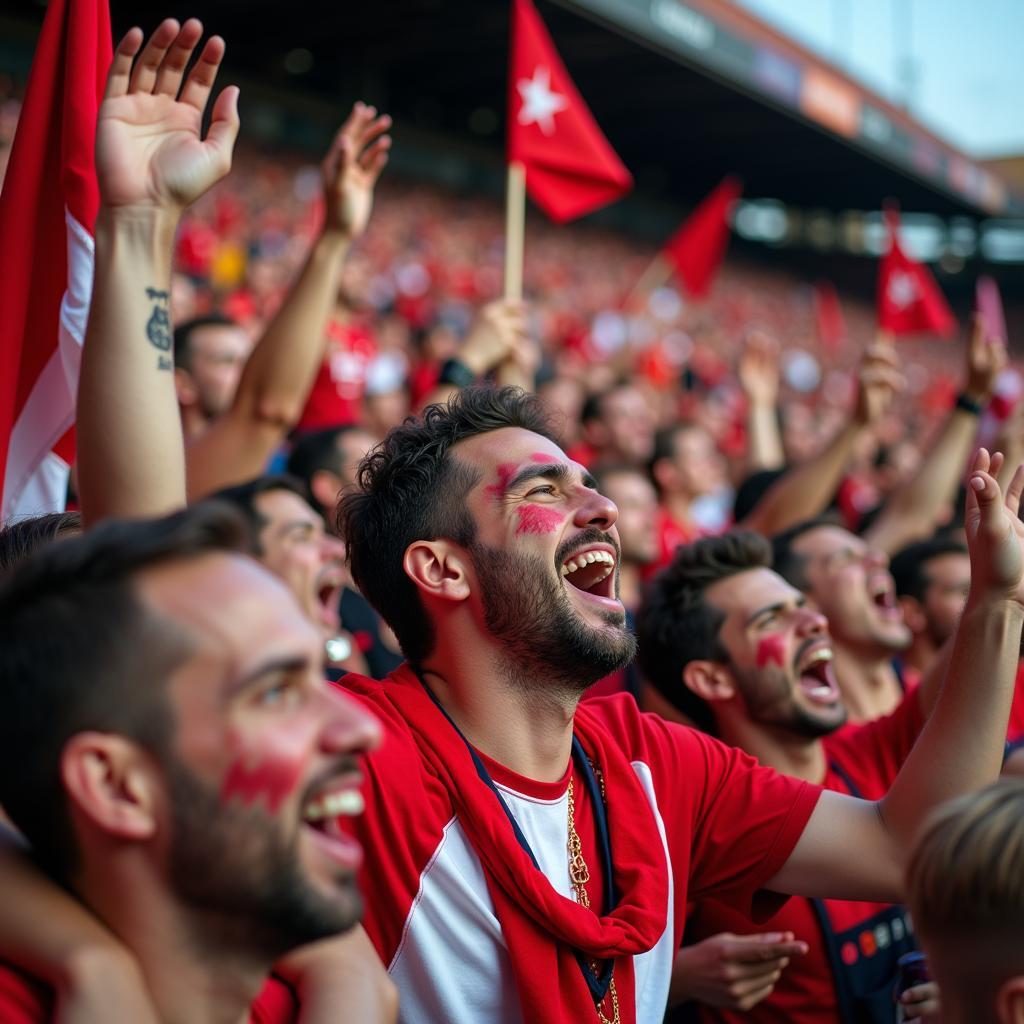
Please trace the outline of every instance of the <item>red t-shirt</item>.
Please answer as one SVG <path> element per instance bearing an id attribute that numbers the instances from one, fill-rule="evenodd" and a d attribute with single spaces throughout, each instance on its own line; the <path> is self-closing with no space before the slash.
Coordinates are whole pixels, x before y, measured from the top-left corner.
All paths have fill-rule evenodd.
<path id="1" fill-rule="evenodd" d="M 701 1019 L 708 1024 L 739 1024 L 753 1021 L 762 1024 L 834 1024 L 841 1019 L 836 984 L 815 903 L 824 908 L 832 933 L 837 936 L 836 949 L 848 972 L 858 972 L 858 982 L 884 1002 L 891 1002 L 891 988 L 896 976 L 895 961 L 909 940 L 910 924 L 902 909 L 879 903 L 791 898 L 778 913 L 766 921 L 755 923 L 748 915 L 716 899 L 699 901 L 692 909 L 686 930 L 686 942 L 698 942 L 720 933 L 791 932 L 811 946 L 807 955 L 792 958 L 770 996 L 745 1013 L 701 1005 Z M 863 725 L 846 727 L 824 740 L 829 767 L 822 786 L 833 791 L 851 794 L 851 786 L 861 798 L 876 800 L 885 795 L 919 734 L 924 718 L 916 691 L 910 691 L 892 715 Z"/>
<path id="2" fill-rule="evenodd" d="M 376 354 L 376 343 L 371 333 L 363 327 L 332 321 L 327 327 L 328 347 L 295 431 L 302 433 L 360 422 L 368 366 Z"/>
<path id="3" fill-rule="evenodd" d="M 1007 742 L 1014 743 L 1024 737 L 1024 660 L 1020 660 L 1015 681 L 1015 690 L 1010 713 L 1007 736 Z"/>
<path id="4" fill-rule="evenodd" d="M 47 1024 L 54 1019 L 54 1005 L 53 992 L 48 986 L 8 965 L 0 963 L 0 1021 L 4 1024 Z M 249 1024 L 292 1024 L 296 1019 L 296 1004 L 289 987 L 272 977 L 265 985 L 251 1011 Z M 110 1006 L 109 1020 L 120 1021 L 116 1006 Z"/>
<path id="5" fill-rule="evenodd" d="M 688 523 L 681 523 L 674 519 L 663 506 L 659 506 L 656 523 L 658 538 L 658 557 L 651 567 L 652 572 L 665 566 L 672 560 L 677 547 L 691 543 L 706 534 L 695 525 Z"/>
<path id="6" fill-rule="evenodd" d="M 400 992 L 404 1021 L 464 1024 L 519 1022 L 521 1012 L 509 952 L 491 898 L 488 879 L 445 789 L 420 756 L 411 730 L 388 697 L 389 682 L 347 676 L 343 682 L 378 715 L 386 731 L 383 747 L 366 760 L 365 811 L 361 818 L 344 820 L 367 850 L 360 879 L 366 902 L 364 926 Z M 640 711 L 630 696 L 622 695 L 589 702 L 588 707 L 630 761 L 658 821 L 671 878 L 662 936 L 653 949 L 634 958 L 635 1004 L 622 1007 L 623 1024 L 661 1024 L 674 956 L 680 940 L 688 898 L 715 895 L 752 913 L 774 911 L 781 897 L 758 891 L 784 865 L 816 804 L 819 789 L 759 766 L 752 758 L 707 736 Z M 558 782 L 538 784 L 484 758 L 492 778 L 528 840 L 549 883 L 565 898 L 571 898 L 566 847 L 567 788 L 574 766 Z M 576 782 L 576 822 L 584 851 L 597 851 L 597 841 L 585 785 Z M 588 854 L 592 880 L 600 879 L 599 858 Z"/>

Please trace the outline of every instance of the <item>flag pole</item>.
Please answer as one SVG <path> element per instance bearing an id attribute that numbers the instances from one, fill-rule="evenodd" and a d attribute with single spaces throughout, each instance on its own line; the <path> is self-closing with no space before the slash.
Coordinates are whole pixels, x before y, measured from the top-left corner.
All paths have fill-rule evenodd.
<path id="1" fill-rule="evenodd" d="M 652 260 L 627 296 L 622 308 L 629 312 L 638 310 L 643 300 L 652 292 L 661 287 L 671 278 L 673 271 L 672 263 L 665 257 L 664 253 L 659 251 Z"/>
<path id="2" fill-rule="evenodd" d="M 517 302 L 522 299 L 523 285 L 525 215 L 525 168 L 521 162 L 510 162 L 507 171 L 506 212 L 506 236 L 504 292 L 506 301 Z"/>

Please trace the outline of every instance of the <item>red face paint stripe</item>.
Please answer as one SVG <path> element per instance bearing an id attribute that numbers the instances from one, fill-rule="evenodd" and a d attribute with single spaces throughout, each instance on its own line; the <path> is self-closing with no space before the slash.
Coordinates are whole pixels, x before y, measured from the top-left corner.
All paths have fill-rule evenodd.
<path id="1" fill-rule="evenodd" d="M 492 496 L 496 501 L 500 501 L 504 496 L 509 484 L 517 468 L 516 464 L 512 463 L 498 465 L 497 469 L 498 483 L 485 487 L 485 492 Z"/>
<path id="2" fill-rule="evenodd" d="M 551 533 L 560 527 L 563 521 L 563 515 L 556 510 L 531 504 L 526 504 L 517 508 L 519 523 L 516 533 L 544 534 Z"/>
<path id="3" fill-rule="evenodd" d="M 220 798 L 222 804 L 237 800 L 244 804 L 252 804 L 262 799 L 271 812 L 276 812 L 283 801 L 294 789 L 301 775 L 302 765 L 298 762 L 263 761 L 250 768 L 245 757 L 239 757 L 230 767 L 221 787 Z"/>
<path id="4" fill-rule="evenodd" d="M 541 452 L 531 453 L 530 457 L 531 461 L 541 464 L 555 464 L 559 461 L 557 458 L 547 453 Z"/>
<path id="5" fill-rule="evenodd" d="M 785 654 L 785 638 L 780 635 L 770 635 L 762 639 L 758 645 L 756 655 L 756 664 L 760 669 L 770 663 L 774 663 L 781 668 L 784 664 Z"/>

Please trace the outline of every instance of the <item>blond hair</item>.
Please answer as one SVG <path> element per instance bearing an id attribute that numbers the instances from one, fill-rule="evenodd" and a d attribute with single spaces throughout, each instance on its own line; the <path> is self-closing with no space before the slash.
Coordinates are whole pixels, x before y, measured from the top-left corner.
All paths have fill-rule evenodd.
<path id="1" fill-rule="evenodd" d="M 907 869 L 907 899 L 917 929 L 925 936 L 937 939 L 987 935 L 1001 940 L 1016 934 L 1024 938 L 1024 780 L 1003 779 L 974 794 L 965 795 L 942 806 L 929 820 L 913 851 Z M 1019 943 L 1021 966 L 1024 970 L 1024 943 Z"/>

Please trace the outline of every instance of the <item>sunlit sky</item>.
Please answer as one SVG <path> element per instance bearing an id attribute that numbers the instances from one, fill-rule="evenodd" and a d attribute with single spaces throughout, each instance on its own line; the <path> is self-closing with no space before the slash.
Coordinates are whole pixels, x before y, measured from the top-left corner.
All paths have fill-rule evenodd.
<path id="1" fill-rule="evenodd" d="M 914 116 L 939 135 L 972 156 L 981 158 L 1024 153 L 1024 61 L 1021 50 L 1024 33 L 1024 0 L 737 0 L 741 5 L 826 58 L 892 102 L 907 105 Z M 908 57 L 912 72 L 909 95 L 907 87 Z"/>

